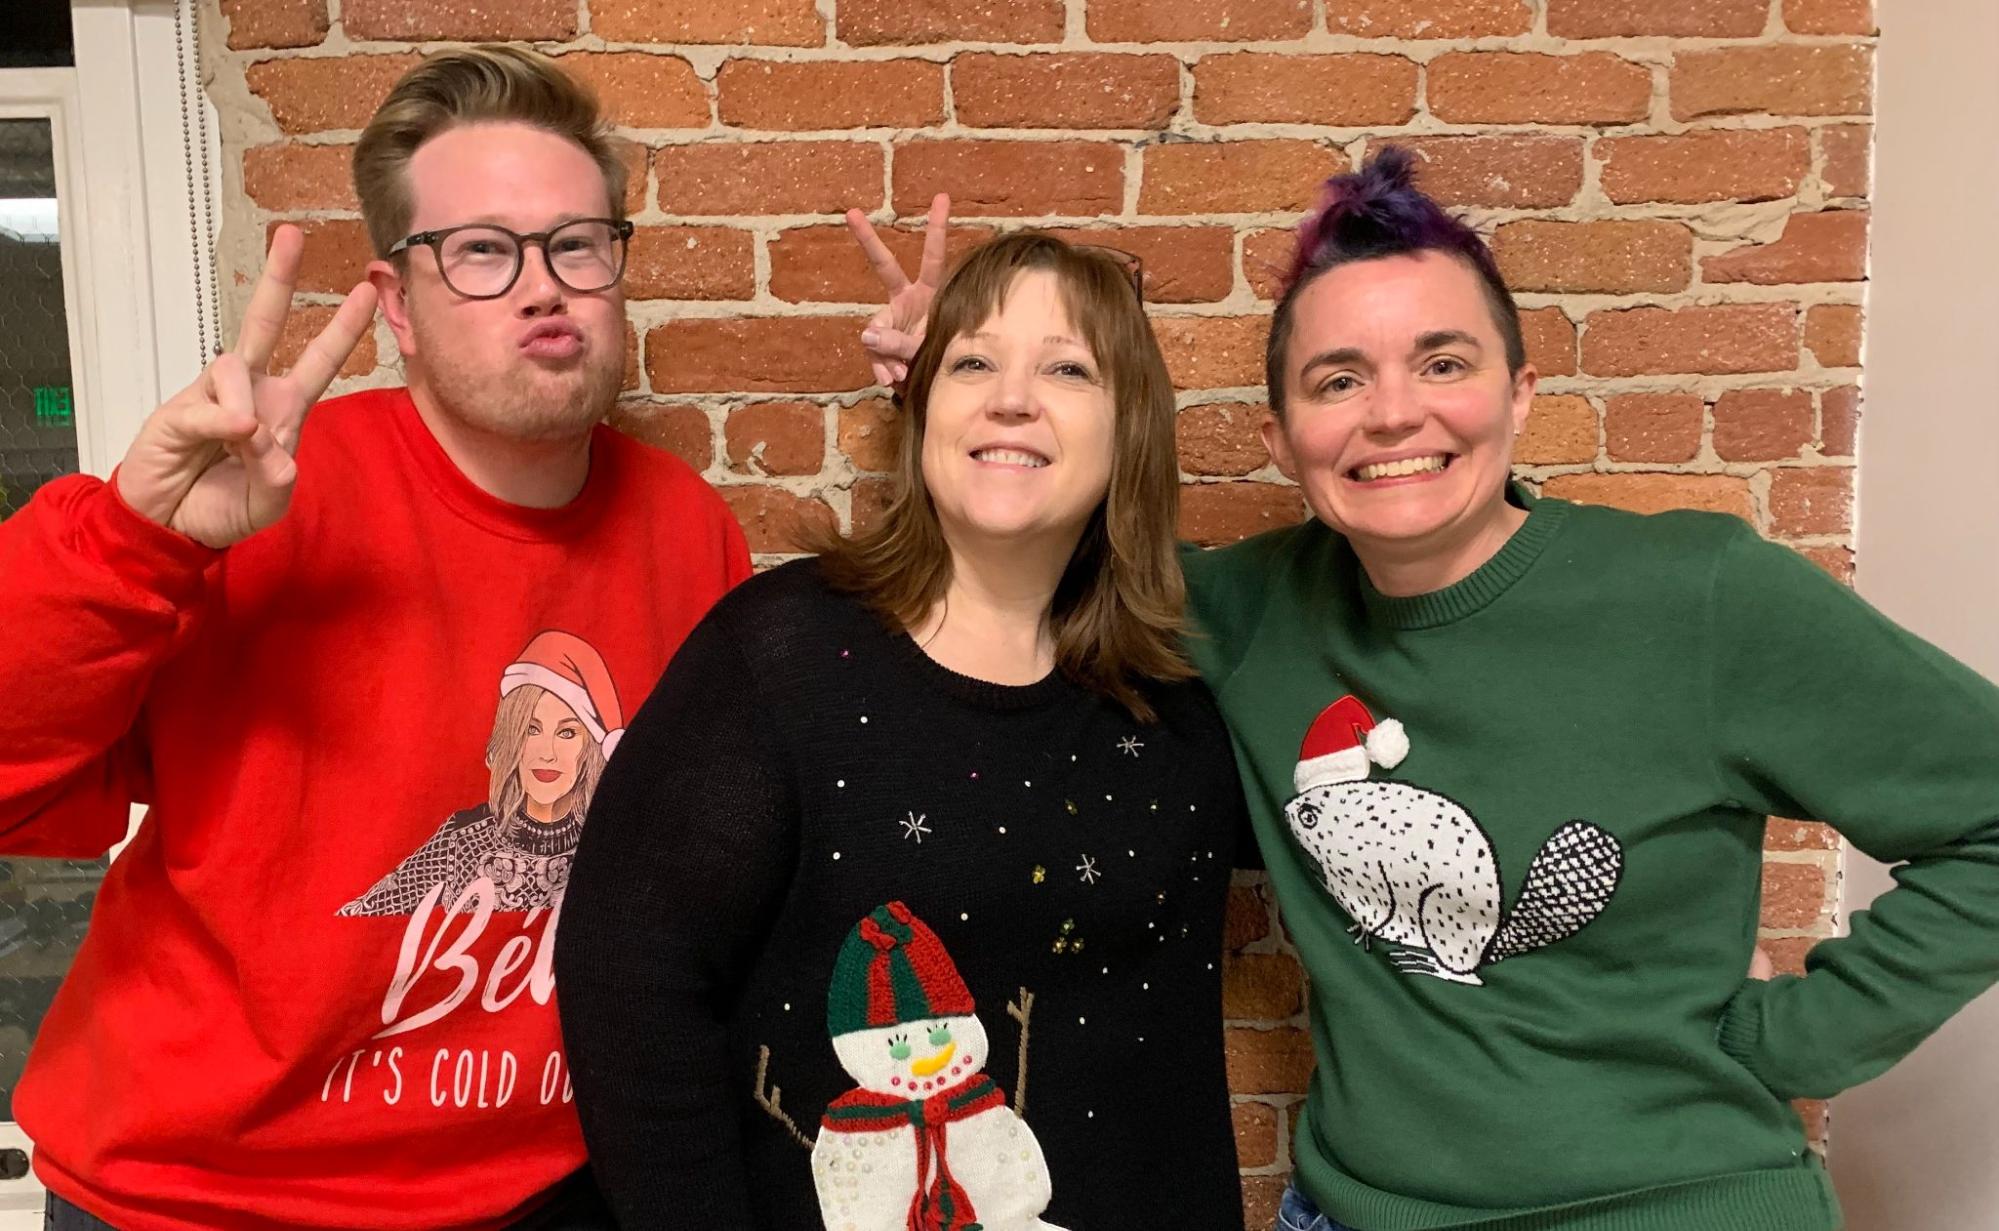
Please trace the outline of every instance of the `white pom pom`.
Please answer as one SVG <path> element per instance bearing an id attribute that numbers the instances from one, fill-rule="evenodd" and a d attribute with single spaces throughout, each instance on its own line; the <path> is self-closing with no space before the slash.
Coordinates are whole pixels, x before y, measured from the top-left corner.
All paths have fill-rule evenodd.
<path id="1" fill-rule="evenodd" d="M 608 761 L 614 753 L 624 734 L 624 727 L 608 732 L 601 745 L 604 758 Z"/>
<path id="2" fill-rule="evenodd" d="M 1368 755 L 1377 764 L 1385 768 L 1395 768 L 1409 753 L 1410 745 L 1404 726 L 1396 719 L 1385 719 L 1378 723 L 1368 734 L 1365 742 Z"/>

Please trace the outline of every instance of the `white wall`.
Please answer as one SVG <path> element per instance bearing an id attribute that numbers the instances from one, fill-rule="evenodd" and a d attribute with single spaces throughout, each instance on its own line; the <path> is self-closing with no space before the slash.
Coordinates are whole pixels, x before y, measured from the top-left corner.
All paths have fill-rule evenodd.
<path id="1" fill-rule="evenodd" d="M 1858 589 L 1890 616 L 1999 680 L 1999 363 L 1999 91 L 1992 58 L 1999 49 L 1999 6 L 1992 0 L 1881 0 L 1873 244 L 1859 478 Z M 1999 1230 L 1999 993 L 1976 1002 L 1891 1073 L 1834 1101 L 1831 1156 L 1850 1231 Z M 1844 906 L 1859 909 L 1891 884 L 1884 869 L 1856 853 L 1848 859 Z"/>

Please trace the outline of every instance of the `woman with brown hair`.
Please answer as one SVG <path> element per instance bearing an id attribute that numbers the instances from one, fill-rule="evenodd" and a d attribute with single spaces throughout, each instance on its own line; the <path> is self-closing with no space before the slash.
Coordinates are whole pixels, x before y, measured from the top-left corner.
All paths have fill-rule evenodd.
<path id="1" fill-rule="evenodd" d="M 1045 1231 L 1129 1226 L 1133 1199 L 1171 1193 L 1170 1207 L 1147 1203 L 1146 1226 L 1207 1231 L 1241 1225 L 1219 1015 L 1222 913 L 1242 807 L 1225 728 L 1179 651 L 1183 591 L 1173 544 L 1177 491 L 1171 387 L 1131 275 L 1111 254 L 1024 232 L 979 248 L 935 295 L 925 341 L 908 363 L 896 496 L 875 525 L 742 585 L 696 629 L 635 721 L 599 788 L 556 942 L 563 1017 L 592 1166 L 625 1226 Z M 942 267 L 941 225 L 925 262 Z"/>

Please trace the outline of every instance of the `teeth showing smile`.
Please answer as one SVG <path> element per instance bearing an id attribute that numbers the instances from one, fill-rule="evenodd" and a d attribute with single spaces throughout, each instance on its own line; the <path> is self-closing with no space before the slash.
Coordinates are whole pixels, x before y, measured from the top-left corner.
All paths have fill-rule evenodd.
<path id="1" fill-rule="evenodd" d="M 1047 459 L 1023 451 L 998 448 L 975 451 L 971 456 L 977 461 L 994 464 L 1021 466 L 1031 468 L 1040 468 L 1048 465 Z"/>
<path id="2" fill-rule="evenodd" d="M 1439 472 L 1445 469 L 1449 460 L 1448 455 L 1437 454 L 1363 466 L 1355 469 L 1352 473 L 1362 482 Z"/>

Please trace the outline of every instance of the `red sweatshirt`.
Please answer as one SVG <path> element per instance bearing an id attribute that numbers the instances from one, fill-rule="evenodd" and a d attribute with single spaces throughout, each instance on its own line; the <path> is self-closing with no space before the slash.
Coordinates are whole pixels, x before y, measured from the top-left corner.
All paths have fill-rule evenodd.
<path id="1" fill-rule="evenodd" d="M 125 833 L 131 802 L 150 803 L 150 816 L 104 880 L 87 937 L 42 1029 L 14 1102 L 46 1185 L 126 1231 L 269 1227 L 480 1228 L 503 1224 L 585 1160 L 553 1002 L 552 943 L 574 844 L 606 757 L 688 630 L 750 568 L 743 538 L 722 500 L 679 460 L 600 427 L 583 493 L 556 511 L 511 507 L 478 490 L 446 458 L 402 390 L 360 393 L 319 406 L 303 432 L 295 503 L 281 523 L 219 553 L 137 517 L 104 482 L 78 477 L 48 485 L 0 534 L 0 849 L 11 855 L 97 856 Z"/>

